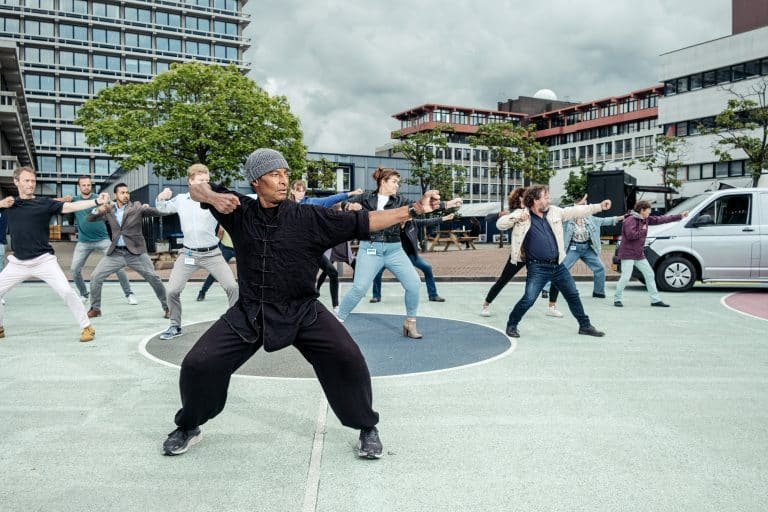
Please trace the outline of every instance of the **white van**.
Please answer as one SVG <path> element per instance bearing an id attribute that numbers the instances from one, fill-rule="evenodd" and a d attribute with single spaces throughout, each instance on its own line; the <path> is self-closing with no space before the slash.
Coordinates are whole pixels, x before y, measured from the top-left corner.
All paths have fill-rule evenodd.
<path id="1" fill-rule="evenodd" d="M 689 216 L 679 222 L 649 226 L 645 249 L 646 258 L 655 271 L 656 282 L 659 289 L 669 291 L 688 291 L 697 281 L 708 282 L 726 281 L 733 282 L 759 282 L 768 283 L 768 188 L 730 188 L 706 193 L 688 198 L 667 213 L 674 214 L 689 210 Z"/>

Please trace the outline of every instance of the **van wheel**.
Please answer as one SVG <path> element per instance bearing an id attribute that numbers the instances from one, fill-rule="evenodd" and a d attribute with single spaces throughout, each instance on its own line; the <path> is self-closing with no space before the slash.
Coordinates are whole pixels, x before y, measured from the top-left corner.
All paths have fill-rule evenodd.
<path id="1" fill-rule="evenodd" d="M 666 291 L 681 292 L 690 290 L 694 286 L 696 279 L 696 270 L 692 263 L 687 259 L 683 257 L 671 257 L 661 262 L 656 269 L 655 274 L 656 282 L 659 289 Z"/>

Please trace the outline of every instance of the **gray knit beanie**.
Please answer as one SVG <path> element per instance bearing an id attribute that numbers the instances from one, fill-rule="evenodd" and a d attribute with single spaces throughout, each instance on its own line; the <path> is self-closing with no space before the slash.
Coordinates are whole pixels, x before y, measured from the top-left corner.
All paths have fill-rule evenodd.
<path id="1" fill-rule="evenodd" d="M 289 169 L 289 165 L 281 153 L 275 150 L 264 148 L 260 148 L 251 153 L 244 165 L 243 170 L 244 176 L 249 183 L 258 179 L 267 173 L 277 169 Z"/>

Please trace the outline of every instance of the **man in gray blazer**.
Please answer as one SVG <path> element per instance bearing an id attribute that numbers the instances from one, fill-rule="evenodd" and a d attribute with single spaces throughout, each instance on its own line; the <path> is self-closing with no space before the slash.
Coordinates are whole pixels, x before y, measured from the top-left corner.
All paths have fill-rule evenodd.
<path id="1" fill-rule="evenodd" d="M 169 318 L 169 311 L 166 300 L 166 291 L 162 281 L 155 271 L 152 262 L 147 253 L 146 243 L 142 231 L 142 221 L 144 217 L 157 217 L 166 215 L 157 209 L 142 205 L 139 201 L 131 203 L 128 187 L 125 183 L 118 183 L 114 188 L 114 204 L 104 204 L 93 210 L 87 217 L 87 221 L 107 220 L 112 234 L 112 242 L 105 256 L 98 264 L 91 277 L 91 307 L 87 313 L 89 318 L 101 316 L 101 288 L 106 277 L 127 266 L 140 274 L 152 287 L 163 308 L 165 318 Z"/>

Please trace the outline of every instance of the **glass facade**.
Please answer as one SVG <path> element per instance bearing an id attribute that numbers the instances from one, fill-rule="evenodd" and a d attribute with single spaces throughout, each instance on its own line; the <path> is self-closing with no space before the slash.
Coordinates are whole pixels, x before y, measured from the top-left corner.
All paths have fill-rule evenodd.
<path id="1" fill-rule="evenodd" d="M 2 0 L 0 4 L 0 37 L 20 42 L 19 54 L 37 157 L 38 182 L 45 184 L 41 189 L 58 196 L 71 189 L 78 175 L 90 175 L 97 184 L 119 169 L 119 164 L 97 148 L 86 145 L 82 131 L 74 122 L 79 105 L 115 82 L 138 82 L 151 80 L 155 75 L 169 69 L 171 63 L 195 60 L 208 63 L 235 64 L 244 72 L 249 68 L 242 58 L 248 45 L 242 34 L 250 18 L 242 12 L 244 0 L 203 0 L 171 2 L 163 0 L 132 1 L 76 0 Z"/>

